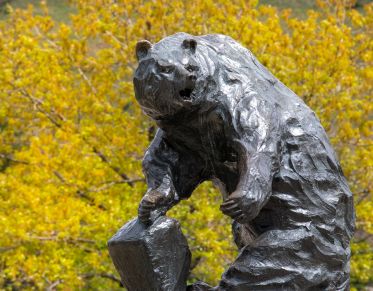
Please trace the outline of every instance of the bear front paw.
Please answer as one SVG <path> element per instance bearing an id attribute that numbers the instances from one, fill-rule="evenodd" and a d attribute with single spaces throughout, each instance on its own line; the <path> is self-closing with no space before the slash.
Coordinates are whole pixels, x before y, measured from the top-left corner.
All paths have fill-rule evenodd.
<path id="1" fill-rule="evenodd" d="M 157 190 L 149 190 L 143 197 L 139 205 L 138 212 L 138 217 L 141 222 L 148 225 L 159 216 L 164 215 L 167 209 L 167 205 L 172 203 L 170 203 L 172 199 L 171 199 L 170 195 L 167 195 Z"/>
<path id="2" fill-rule="evenodd" d="M 220 209 L 225 215 L 229 216 L 233 219 L 242 224 L 248 223 L 253 217 L 257 211 L 256 206 L 255 200 L 248 195 L 248 193 L 241 191 L 235 191 L 221 204 Z"/>

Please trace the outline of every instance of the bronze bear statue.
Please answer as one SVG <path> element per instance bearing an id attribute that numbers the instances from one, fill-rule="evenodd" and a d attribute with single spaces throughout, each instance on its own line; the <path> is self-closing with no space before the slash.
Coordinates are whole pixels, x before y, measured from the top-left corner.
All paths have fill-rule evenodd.
<path id="1" fill-rule="evenodd" d="M 221 211 L 233 219 L 233 230 L 235 241 L 240 250 L 239 256 L 225 272 L 219 285 L 213 288 L 203 283 L 193 285 L 191 290 L 349 290 L 349 278 L 350 242 L 354 229 L 354 210 L 352 196 L 342 170 L 325 132 L 314 112 L 293 92 L 277 79 L 254 57 L 252 53 L 230 37 L 216 34 L 200 36 L 178 33 L 163 39 L 154 45 L 147 41 L 137 43 L 136 52 L 139 63 L 134 76 L 135 95 L 144 112 L 154 120 L 159 128 L 143 159 L 143 168 L 146 178 L 148 189 L 139 206 L 139 220 L 148 224 L 183 199 L 187 199 L 198 185 L 207 179 L 213 181 L 221 190 L 224 201 L 221 206 Z"/>

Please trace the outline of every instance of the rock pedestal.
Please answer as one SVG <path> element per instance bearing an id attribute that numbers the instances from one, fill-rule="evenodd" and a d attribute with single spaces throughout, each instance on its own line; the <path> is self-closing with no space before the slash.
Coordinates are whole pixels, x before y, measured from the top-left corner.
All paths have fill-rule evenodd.
<path id="1" fill-rule="evenodd" d="M 147 227 L 136 218 L 124 225 L 108 242 L 109 253 L 125 287 L 130 291 L 135 291 L 152 290 L 157 291 L 186 290 L 186 281 L 189 273 L 191 254 L 186 239 L 182 233 L 179 224 L 176 220 L 163 216 L 157 219 L 151 226 Z"/>

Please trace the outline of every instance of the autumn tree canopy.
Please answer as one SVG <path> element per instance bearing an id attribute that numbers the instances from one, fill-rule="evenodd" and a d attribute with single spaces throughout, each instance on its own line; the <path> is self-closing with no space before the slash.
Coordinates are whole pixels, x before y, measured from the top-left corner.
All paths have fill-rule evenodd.
<path id="1" fill-rule="evenodd" d="M 41 2 L 44 13 L 38 16 L 31 10 L 9 10 L 9 18 L 0 22 L 0 230 L 0 289 L 68 289 L 91 288 L 98 290 L 119 289 L 119 279 L 109 258 L 106 243 L 121 225 L 136 215 L 137 205 L 146 188 L 141 169 L 142 156 L 154 133 L 154 124 L 142 114 L 134 98 L 132 76 L 136 63 L 134 48 L 139 39 L 155 42 L 168 35 L 180 31 L 196 34 L 221 33 L 229 35 L 251 50 L 265 66 L 303 99 L 317 114 L 326 130 L 339 157 L 353 193 L 357 212 L 357 229 L 352 248 L 351 276 L 353 287 L 357 289 L 373 282 L 373 226 L 372 173 L 373 161 L 372 144 L 373 46 L 373 5 L 366 6 L 363 13 L 346 8 L 343 1 L 319 1 L 320 11 L 309 11 L 306 19 L 298 19 L 288 10 L 279 11 L 270 6 L 258 6 L 257 1 L 225 0 L 206 1 L 78 0 L 72 2 L 77 8 L 68 24 L 55 21 L 49 16 L 45 3 Z M 215 285 L 226 267 L 237 254 L 230 233 L 230 221 L 219 212 L 220 195 L 209 183 L 205 183 L 187 200 L 168 214 L 180 220 L 193 253 L 190 281 L 200 279 Z"/>

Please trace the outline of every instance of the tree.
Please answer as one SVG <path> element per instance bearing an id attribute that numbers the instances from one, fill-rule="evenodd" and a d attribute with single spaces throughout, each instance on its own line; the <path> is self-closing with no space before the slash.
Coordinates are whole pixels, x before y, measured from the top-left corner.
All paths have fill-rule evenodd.
<path id="1" fill-rule="evenodd" d="M 288 10 L 280 12 L 270 6 L 257 6 L 257 1 L 204 1 L 76 0 L 77 13 L 71 16 L 71 24 L 56 23 L 48 14 L 45 3 L 43 15 L 34 15 L 32 9 L 12 11 L 9 18 L 0 23 L 0 224 L 3 233 L 0 239 L 0 286 L 5 289 L 18 288 L 78 288 L 119 289 L 119 280 L 108 256 L 106 242 L 124 222 L 136 215 L 137 205 L 146 188 L 141 171 L 141 158 L 154 132 L 154 124 L 142 114 L 134 99 L 131 74 L 136 66 L 134 48 L 138 40 L 147 39 L 153 42 L 178 31 L 185 31 L 193 34 L 218 33 L 228 34 L 250 49 L 275 75 L 298 94 L 318 114 L 332 141 L 355 196 L 357 215 L 357 232 L 352 248 L 352 283 L 359 288 L 373 281 L 372 238 L 373 231 L 372 172 L 372 122 L 369 118 L 372 112 L 373 46 L 373 5 L 367 6 L 364 13 L 325 6 L 321 12 L 310 11 L 305 21 L 294 18 Z M 193 252 L 193 268 L 190 280 L 202 279 L 213 284 L 236 254 L 230 235 L 229 220 L 219 212 L 220 194 L 207 183 L 200 186 L 190 199 L 171 211 L 170 215 L 180 220 Z"/>

